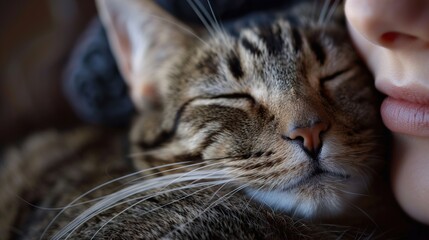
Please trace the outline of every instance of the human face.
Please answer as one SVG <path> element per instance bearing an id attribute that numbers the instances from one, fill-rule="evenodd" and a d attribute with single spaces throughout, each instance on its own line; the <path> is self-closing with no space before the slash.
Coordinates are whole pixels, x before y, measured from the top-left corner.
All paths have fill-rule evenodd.
<path id="1" fill-rule="evenodd" d="M 400 204 L 411 216 L 424 223 L 429 224 L 429 207 L 427 203 L 429 199 L 429 1 L 425 0 L 346 0 L 345 9 L 351 35 L 357 47 L 375 76 L 375 86 L 387 96 L 382 105 L 381 112 L 384 123 L 394 134 L 394 143 L 392 177 L 393 189 Z"/>

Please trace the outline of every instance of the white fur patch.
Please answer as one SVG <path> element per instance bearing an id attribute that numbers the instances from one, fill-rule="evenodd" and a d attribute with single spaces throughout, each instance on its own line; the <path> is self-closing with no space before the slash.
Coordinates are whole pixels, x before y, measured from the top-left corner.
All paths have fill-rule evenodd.
<path id="1" fill-rule="evenodd" d="M 251 189 L 246 190 L 248 196 L 266 205 L 274 210 L 288 212 L 291 216 L 295 217 L 295 216 L 304 218 L 308 219 L 318 217 L 323 217 L 336 215 L 340 213 L 343 209 L 343 205 L 339 196 L 327 196 L 322 199 L 307 198 L 303 199 L 303 197 L 298 195 L 294 190 L 288 191 L 284 191 L 272 190 L 268 191 Z"/>

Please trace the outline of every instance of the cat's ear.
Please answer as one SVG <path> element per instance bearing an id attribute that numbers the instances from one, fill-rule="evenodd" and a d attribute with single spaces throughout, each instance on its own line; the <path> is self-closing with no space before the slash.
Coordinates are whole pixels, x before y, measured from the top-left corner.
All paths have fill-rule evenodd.
<path id="1" fill-rule="evenodd" d="M 186 45 L 193 40 L 190 34 L 183 30 L 187 28 L 179 21 L 159 7 L 153 0 L 97 0 L 97 5 L 102 22 L 107 32 L 108 38 L 121 72 L 129 86 L 131 97 L 138 109 L 143 110 L 161 103 L 168 84 L 166 81 L 169 68 L 185 49 Z"/>

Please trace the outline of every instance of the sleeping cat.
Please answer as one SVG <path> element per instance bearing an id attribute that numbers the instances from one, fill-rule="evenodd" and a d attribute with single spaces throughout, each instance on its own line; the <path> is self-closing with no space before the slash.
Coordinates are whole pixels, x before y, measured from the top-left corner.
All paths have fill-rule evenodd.
<path id="1" fill-rule="evenodd" d="M 378 234 L 376 224 L 388 226 L 396 214 L 388 195 L 380 197 L 369 197 L 370 190 L 388 188 L 382 185 L 382 172 L 386 141 L 385 133 L 378 114 L 379 100 L 370 74 L 354 52 L 347 34 L 341 8 L 304 2 L 278 11 L 258 13 L 224 24 L 207 24 L 206 29 L 186 25 L 166 13 L 150 0 L 99 0 L 98 7 L 121 71 L 130 87 L 133 100 L 140 111 L 131 128 L 130 143 L 133 162 L 140 175 L 132 174 L 94 189 L 92 198 L 85 194 L 74 202 L 67 185 L 63 184 L 63 192 L 52 195 L 48 203 L 59 205 L 70 204 L 57 214 L 39 212 L 30 216 L 23 234 L 15 234 L 27 238 L 37 237 L 59 239 L 69 238 L 122 239 L 351 239 L 368 235 L 375 238 Z M 100 184 L 108 179 L 100 171 L 101 155 L 110 155 L 106 163 L 117 165 L 120 174 L 129 173 L 115 142 L 114 146 L 93 144 L 85 150 L 86 154 L 76 154 L 86 160 L 77 160 L 62 172 L 64 179 L 73 168 L 82 179 L 97 178 L 88 182 Z M 188 1 L 195 11 L 210 19 L 197 2 Z M 96 199 L 93 206 L 78 203 Z M 379 205 L 382 197 L 390 200 L 384 205 Z M 389 214 L 389 219 L 379 220 L 383 214 Z M 96 142 L 110 141 L 100 136 Z"/>

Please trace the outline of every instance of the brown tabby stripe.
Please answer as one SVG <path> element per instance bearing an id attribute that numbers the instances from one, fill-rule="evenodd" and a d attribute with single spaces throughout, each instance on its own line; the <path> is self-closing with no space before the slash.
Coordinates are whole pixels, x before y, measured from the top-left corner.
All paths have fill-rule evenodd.
<path id="1" fill-rule="evenodd" d="M 241 41 L 242 46 L 251 53 L 255 55 L 260 56 L 262 53 L 260 49 L 254 44 L 250 42 L 247 38 L 242 38 Z"/>
<path id="2" fill-rule="evenodd" d="M 146 150 L 158 148 L 167 143 L 171 141 L 174 134 L 176 128 L 174 126 L 174 131 L 165 131 L 161 132 L 153 142 L 148 142 L 142 141 L 138 142 L 138 144 L 141 148 Z M 175 124 L 174 124 L 175 126 L 177 125 Z"/>
<path id="3" fill-rule="evenodd" d="M 199 61 L 196 66 L 199 69 L 204 73 L 211 74 L 217 74 L 218 72 L 218 65 L 219 65 L 216 55 L 218 54 L 210 52 Z"/>
<path id="4" fill-rule="evenodd" d="M 201 151 L 202 151 L 209 147 L 215 142 L 214 140 L 217 135 L 220 135 L 220 132 L 216 131 L 217 132 L 213 132 L 208 135 L 205 139 L 200 146 Z"/>
<path id="5" fill-rule="evenodd" d="M 233 76 L 237 79 L 241 79 L 244 75 L 244 73 L 241 65 L 240 60 L 236 53 L 232 52 L 231 52 L 227 58 L 227 61 L 228 67 Z"/>
<path id="6" fill-rule="evenodd" d="M 282 38 L 280 33 L 274 30 L 281 28 L 277 25 L 274 25 L 274 26 L 263 28 L 259 30 L 260 32 L 259 36 L 261 39 L 265 44 L 269 54 L 274 55 L 276 55 L 282 52 L 283 48 L 284 41 Z"/>
<path id="7" fill-rule="evenodd" d="M 326 59 L 326 55 L 324 50 L 323 48 L 317 40 L 311 40 L 310 43 L 310 49 L 312 50 L 320 64 L 323 65 Z"/>
<path id="8" fill-rule="evenodd" d="M 174 156 L 174 159 L 179 162 L 186 161 L 193 161 L 198 162 L 196 161 L 201 161 L 203 160 L 203 156 L 199 153 L 188 153 L 190 154 L 186 154 L 178 155 Z"/>
<path id="9" fill-rule="evenodd" d="M 299 52 L 301 50 L 302 46 L 302 40 L 301 35 L 297 29 L 292 27 L 291 29 L 293 40 L 293 41 L 295 52 Z"/>

